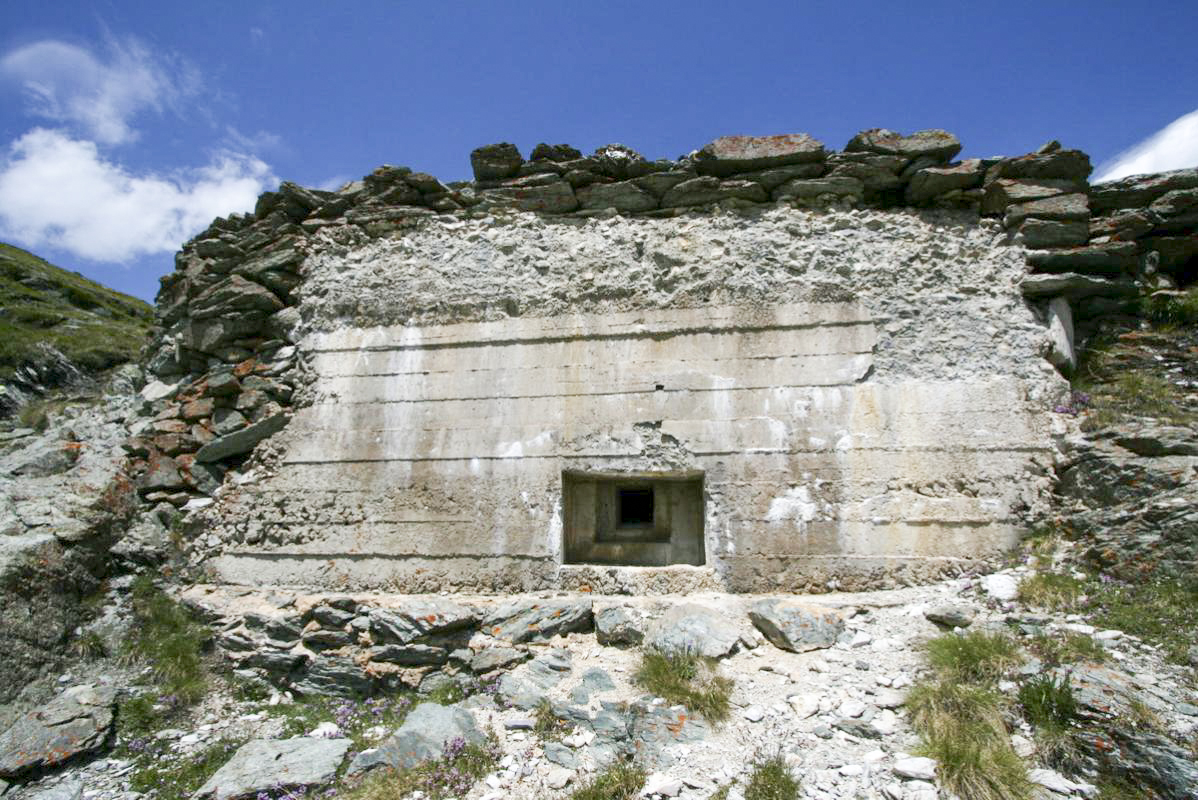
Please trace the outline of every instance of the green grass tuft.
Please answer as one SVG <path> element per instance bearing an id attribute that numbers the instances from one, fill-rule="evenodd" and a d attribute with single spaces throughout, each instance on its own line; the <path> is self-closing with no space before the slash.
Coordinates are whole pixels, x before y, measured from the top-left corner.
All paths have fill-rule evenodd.
<path id="1" fill-rule="evenodd" d="M 921 754 L 937 760 L 940 785 L 967 800 L 1019 800 L 1030 797 L 1030 789 L 1025 766 L 1011 748 L 1004 720 L 1006 700 L 994 690 L 961 682 L 956 677 L 946 677 L 936 683 L 916 685 L 908 694 L 906 705 L 913 725 L 922 738 Z"/>
<path id="2" fill-rule="evenodd" d="M 731 679 L 717 673 L 718 665 L 714 659 L 707 659 L 688 652 L 665 653 L 653 649 L 642 652 L 641 661 L 633 679 L 645 689 L 673 704 L 681 704 L 691 712 L 700 714 L 711 724 L 722 722 L 728 718 L 731 692 L 734 684 Z"/>
<path id="3" fill-rule="evenodd" d="M 1029 650 L 1037 657 L 1051 667 L 1077 663 L 1104 663 L 1108 657 L 1107 650 L 1090 636 L 1073 632 L 1051 635 L 1039 634 L 1031 638 L 1027 644 Z"/>
<path id="4" fill-rule="evenodd" d="M 613 763 L 595 775 L 588 783 L 574 791 L 570 796 L 570 800 L 636 800 L 647 776 L 646 771 L 637 764 Z"/>
<path id="5" fill-rule="evenodd" d="M 1069 575 L 1049 572 L 1039 572 L 1022 580 L 1019 587 L 1019 601 L 1029 606 L 1058 611 L 1073 610 L 1085 593 L 1085 583 Z"/>
<path id="6" fill-rule="evenodd" d="M 208 684 L 208 672 L 202 656 L 203 649 L 210 637 L 209 629 L 194 620 L 187 610 L 155 586 L 151 577 L 143 576 L 136 580 L 132 588 L 132 603 L 135 621 L 132 638 L 127 643 L 126 654 L 130 659 L 146 663 L 152 668 L 161 693 L 175 698 L 177 702 L 187 705 L 202 697 Z"/>
<path id="7" fill-rule="evenodd" d="M 744 794 L 745 800 L 798 800 L 800 783 L 792 774 L 781 754 L 775 754 L 768 757 L 760 757 L 754 760 Z"/>
<path id="8" fill-rule="evenodd" d="M 534 732 L 544 741 L 557 741 L 568 732 L 569 726 L 566 720 L 559 718 L 554 712 L 552 704 L 547 697 L 542 699 L 535 709 L 535 717 Z"/>
<path id="9" fill-rule="evenodd" d="M 960 681 L 984 683 L 998 680 L 1002 675 L 1022 661 L 1015 640 L 1005 633 L 991 633 L 977 631 L 964 634 L 945 634 L 929 641 L 926 646 L 926 653 L 929 664 L 943 677 L 952 677 Z"/>
<path id="10" fill-rule="evenodd" d="M 1158 325 L 1168 327 L 1198 324 L 1198 286 L 1183 292 L 1156 292 L 1143 298 L 1140 302 L 1140 312 L 1143 317 Z"/>
<path id="11" fill-rule="evenodd" d="M 1072 729 L 1077 716 L 1077 705 L 1067 676 L 1056 680 L 1050 675 L 1039 675 L 1023 683 L 1019 688 L 1018 699 L 1025 718 L 1033 727 L 1036 740 L 1041 754 L 1048 763 L 1060 766 L 1071 766 L 1077 761 L 1077 751 L 1072 740 Z"/>

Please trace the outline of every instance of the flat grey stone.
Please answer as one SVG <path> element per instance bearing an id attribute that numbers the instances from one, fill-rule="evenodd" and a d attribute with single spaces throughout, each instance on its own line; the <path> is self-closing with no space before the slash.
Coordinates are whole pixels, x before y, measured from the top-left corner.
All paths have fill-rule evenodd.
<path id="1" fill-rule="evenodd" d="M 602 609 L 595 614 L 595 627 L 597 641 L 603 645 L 638 645 L 644 640 L 645 619 L 638 610 L 623 606 L 611 606 Z"/>
<path id="2" fill-rule="evenodd" d="M 507 668 L 520 663 L 531 656 L 527 651 L 508 647 L 491 647 L 480 651 L 471 658 L 470 667 L 473 672 L 481 674 Z"/>
<path id="3" fill-rule="evenodd" d="M 232 433 L 215 439 L 202 447 L 196 454 L 196 460 L 200 462 L 212 462 L 248 452 L 254 448 L 256 444 L 282 430 L 287 424 L 289 417 L 286 412 L 280 412 Z"/>
<path id="4" fill-rule="evenodd" d="M 936 624 L 950 628 L 959 627 L 963 628 L 967 627 L 972 623 L 977 611 L 974 607 L 962 604 L 946 604 L 927 609 L 924 614 L 925 618 Z"/>
<path id="5" fill-rule="evenodd" d="M 543 751 L 547 760 L 553 763 L 568 769 L 577 769 L 579 765 L 578 759 L 572 750 L 567 746 L 557 742 L 548 742 L 543 745 Z"/>
<path id="6" fill-rule="evenodd" d="M 284 740 L 251 740 L 244 745 L 192 795 L 194 799 L 230 800 L 255 796 L 276 786 L 291 788 L 325 785 L 334 780 L 338 769 L 352 743 L 347 739 L 330 739 L 302 737 Z"/>
<path id="7" fill-rule="evenodd" d="M 777 647 L 793 652 L 806 652 L 811 650 L 832 647 L 844 629 L 844 618 L 835 610 L 805 603 L 780 599 L 764 599 L 756 602 L 750 607 L 749 618 L 767 639 Z"/>
<path id="8" fill-rule="evenodd" d="M 401 608 L 379 608 L 371 610 L 369 614 L 372 630 L 386 638 L 405 644 L 427 635 L 464 629 L 474 624 L 478 618 L 477 611 L 472 607 L 444 598 L 408 599 Z"/>
<path id="9" fill-rule="evenodd" d="M 741 629 L 724 615 L 707 607 L 688 603 L 672 607 L 651 625 L 645 639 L 645 646 L 667 653 L 689 652 L 706 657 L 721 658 L 729 655 L 737 649 L 741 635 Z"/>
<path id="10" fill-rule="evenodd" d="M 702 148 L 695 154 L 695 166 L 701 174 L 723 177 L 738 173 L 796 164 L 820 162 L 826 157 L 823 144 L 806 133 L 766 136 L 748 136 L 740 135 L 719 137 Z"/>
<path id="11" fill-rule="evenodd" d="M 442 755 L 446 743 L 458 738 L 474 743 L 480 742 L 485 738 L 478 729 L 470 712 L 456 705 L 446 706 L 426 702 L 418 705 L 410 711 L 401 727 L 377 748 L 361 752 L 351 763 L 347 775 L 355 776 L 381 765 L 397 769 L 406 769 Z"/>
<path id="12" fill-rule="evenodd" d="M 11 778 L 21 776 L 34 770 L 54 767 L 84 753 L 99 749 L 107 738 L 113 719 L 113 708 L 116 692 L 112 687 L 96 687 L 89 684 L 69 688 L 49 703 L 22 716 L 0 737 L 0 777 Z"/>
<path id="13" fill-rule="evenodd" d="M 81 800 L 84 788 L 84 781 L 80 779 L 70 779 L 52 787 L 37 792 L 30 796 L 29 800 Z M 6 785 L 0 787 L 0 797 L 5 794 Z"/>
<path id="14" fill-rule="evenodd" d="M 483 631 L 497 638 L 519 643 L 549 638 L 560 633 L 591 631 L 593 625 L 592 602 L 588 599 L 521 600 L 507 603 L 494 610 L 483 620 L 482 627 Z"/>

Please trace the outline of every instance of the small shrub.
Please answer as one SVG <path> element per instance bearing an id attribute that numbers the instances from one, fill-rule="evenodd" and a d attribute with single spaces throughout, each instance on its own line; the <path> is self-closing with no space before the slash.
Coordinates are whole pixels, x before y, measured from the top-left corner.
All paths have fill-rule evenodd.
<path id="1" fill-rule="evenodd" d="M 573 792 L 570 796 L 570 800 L 636 800 L 647 776 L 645 770 L 637 764 L 613 763 L 602 770 L 589 782 Z"/>
<path id="2" fill-rule="evenodd" d="M 108 654 L 108 649 L 102 637 L 94 631 L 89 631 L 81 635 L 74 643 L 74 649 L 77 655 L 83 659 L 94 660 L 105 658 Z"/>
<path id="3" fill-rule="evenodd" d="M 1085 593 L 1083 582 L 1069 575 L 1049 572 L 1038 572 L 1020 582 L 1018 600 L 1029 606 L 1053 610 L 1072 610 Z"/>
<path id="4" fill-rule="evenodd" d="M 1018 700 L 1025 718 L 1032 725 L 1039 748 L 1048 762 L 1057 765 L 1068 765 L 1076 760 L 1076 749 L 1073 745 L 1071 729 L 1077 716 L 1077 706 L 1068 677 L 1055 679 L 1050 675 L 1040 675 L 1022 684 L 1019 689 Z"/>
<path id="5" fill-rule="evenodd" d="M 452 705 L 464 699 L 466 694 L 462 687 L 455 682 L 451 683 L 447 682 L 436 687 L 427 694 L 427 701 L 442 705 Z"/>
<path id="6" fill-rule="evenodd" d="M 655 650 L 648 650 L 642 653 L 641 662 L 634 676 L 634 680 L 645 689 L 673 704 L 681 704 L 694 713 L 700 714 L 710 723 L 718 723 L 726 720 L 729 714 L 730 695 L 734 684 L 732 680 L 717 673 L 718 666 L 714 659 L 706 659 L 689 652 L 666 653 Z"/>
<path id="7" fill-rule="evenodd" d="M 956 795 L 969 800 L 1020 800 L 1031 797 L 1031 787 L 1025 766 L 1005 739 L 996 738 L 986 729 L 974 729 L 967 726 L 958 726 L 949 735 L 933 734 L 927 737 L 921 753 L 937 761 L 940 785 Z"/>
<path id="8" fill-rule="evenodd" d="M 138 752 L 144 748 L 144 741 L 163 725 L 162 716 L 156 708 L 155 698 L 151 695 L 142 695 L 120 702 L 117 707 L 117 726 L 123 744 L 127 751 Z M 136 743 L 141 742 L 140 747 Z"/>
<path id="9" fill-rule="evenodd" d="M 1098 792 L 1098 800 L 1152 800 L 1157 795 L 1134 785 L 1126 776 L 1106 774 L 1099 777 L 1095 782 Z"/>
<path id="10" fill-rule="evenodd" d="M 1160 732 L 1166 728 L 1159 715 L 1138 698 L 1130 698 L 1128 704 L 1128 712 L 1126 716 L 1128 727 L 1135 729 Z"/>
<path id="11" fill-rule="evenodd" d="M 961 681 L 974 682 L 988 682 L 996 680 L 1022 660 L 1015 642 L 1008 634 L 976 631 L 965 634 L 945 634 L 927 642 L 926 651 L 929 664 L 943 676 L 952 676 Z"/>
<path id="12" fill-rule="evenodd" d="M 794 777 L 780 753 L 768 757 L 755 759 L 744 794 L 745 800 L 796 800 L 799 795 L 800 782 Z"/>

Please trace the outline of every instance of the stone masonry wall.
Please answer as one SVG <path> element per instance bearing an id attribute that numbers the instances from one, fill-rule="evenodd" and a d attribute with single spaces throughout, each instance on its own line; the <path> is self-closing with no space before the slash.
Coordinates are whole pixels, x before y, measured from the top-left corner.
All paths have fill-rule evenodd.
<path id="1" fill-rule="evenodd" d="M 627 450 L 587 461 L 587 469 L 644 470 L 662 448 L 673 449 L 671 468 L 700 468 L 736 487 L 747 470 L 782 493 L 740 495 L 709 481 L 708 567 L 690 580 L 744 589 L 922 578 L 997 552 L 1036 511 L 1052 457 L 1050 407 L 1065 385 L 1041 356 L 1068 370 L 1074 324 L 1117 311 L 1144 292 L 1192 279 L 1198 170 L 1088 187 L 1089 158 L 1053 144 L 1022 158 L 952 162 L 960 143 L 940 130 L 905 136 L 875 129 L 858 135 L 838 154 L 806 136 L 725 137 L 678 161 L 651 162 L 616 144 L 585 158 L 568 147 L 539 145 L 528 162 L 510 144 L 481 148 L 472 154 L 475 182 L 447 185 L 403 167 L 385 167 L 332 194 L 286 184 L 261 198 L 254 215 L 220 220 L 184 248 L 159 297 L 161 332 L 152 362 L 163 412 L 137 446 L 148 466 L 141 489 L 181 505 L 197 494 L 218 494 L 218 504 L 194 515 L 195 553 L 230 581 L 498 589 L 593 583 L 611 589 L 631 577 L 560 568 L 553 534 L 554 494 L 563 467 L 560 428 L 578 413 Z M 604 412 L 551 376 L 539 405 L 513 400 L 500 389 L 460 394 L 465 387 L 500 387 L 507 369 L 544 360 L 510 331 L 562 318 L 582 322 L 563 339 L 585 347 L 608 321 L 628 312 L 690 311 L 695 318 L 667 324 L 654 336 L 672 338 L 697 325 L 724 348 L 771 325 L 713 332 L 695 321 L 722 314 L 745 315 L 797 304 L 852 310 L 874 338 L 861 371 L 833 380 L 777 372 L 755 389 L 734 373 L 732 417 L 783 425 L 758 465 L 705 451 L 693 434 L 662 436 L 672 414 L 685 431 L 724 412 L 695 404 L 696 387 L 668 387 L 646 419 L 627 417 L 639 386 Z M 898 434 L 894 442 L 795 446 L 813 431 L 793 410 L 830 392 L 837 398 L 825 432 Z M 441 382 L 395 363 L 432 352 L 427 342 L 448 336 L 445 347 L 496 364 L 490 384 L 443 359 Z M 412 467 L 453 436 L 472 444 L 453 453 L 459 464 L 486 459 L 487 473 Z M 783 542 L 758 535 L 774 501 L 804 508 Z M 526 442 L 551 429 L 558 437 L 542 458 L 499 459 L 494 447 Z M 258 454 L 257 483 L 241 477 L 217 490 L 226 469 L 237 468 L 259 441 L 281 431 Z M 823 521 L 825 546 L 796 548 L 794 534 Z M 616 381 L 661 364 L 636 353 Z M 545 429 L 503 440 L 502 426 L 531 421 Z M 436 401 L 414 417 L 395 417 L 397 404 Z M 822 470 L 824 491 L 800 496 L 807 477 Z M 406 539 L 382 533 L 401 523 L 426 525 Z M 876 536 L 910 523 L 926 527 L 921 535 Z M 400 437 L 365 459 L 364 440 Z M 735 434 L 722 440 L 730 453 L 755 447 Z M 787 393 L 787 411 L 769 407 L 769 391 Z M 792 337 L 776 354 L 823 338 Z M 494 434 L 462 439 L 461 428 Z"/>

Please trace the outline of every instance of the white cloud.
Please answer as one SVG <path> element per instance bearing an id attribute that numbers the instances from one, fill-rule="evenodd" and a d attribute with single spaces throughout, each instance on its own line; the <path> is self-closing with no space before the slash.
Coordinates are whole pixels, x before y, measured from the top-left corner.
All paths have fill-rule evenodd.
<path id="1" fill-rule="evenodd" d="M 1198 109 L 1177 119 L 1162 129 L 1100 166 L 1095 183 L 1114 180 L 1132 175 L 1159 172 L 1198 166 Z"/>
<path id="2" fill-rule="evenodd" d="M 170 109 L 178 110 L 181 100 L 197 92 L 201 83 L 196 70 L 179 60 L 156 56 L 136 40 L 117 41 L 110 38 L 104 58 L 99 58 L 87 49 L 57 40 L 43 40 L 16 49 L 0 60 L 0 75 L 19 84 L 27 97 L 31 114 L 59 123 L 77 126 L 91 138 L 104 144 L 121 144 L 136 140 L 137 134 L 131 123 L 138 113 L 148 110 L 159 112 Z"/>
<path id="3" fill-rule="evenodd" d="M 0 234 L 30 248 L 53 246 L 96 261 L 121 261 L 147 254 L 173 252 L 188 238 L 207 226 L 216 216 L 253 208 L 258 193 L 277 181 L 266 164 L 257 158 L 229 152 L 217 154 L 207 166 L 170 175 L 151 174 L 135 175 L 103 156 L 94 142 L 76 139 L 61 131 L 36 128 L 13 141 L 7 158 L 0 165 Z"/>

